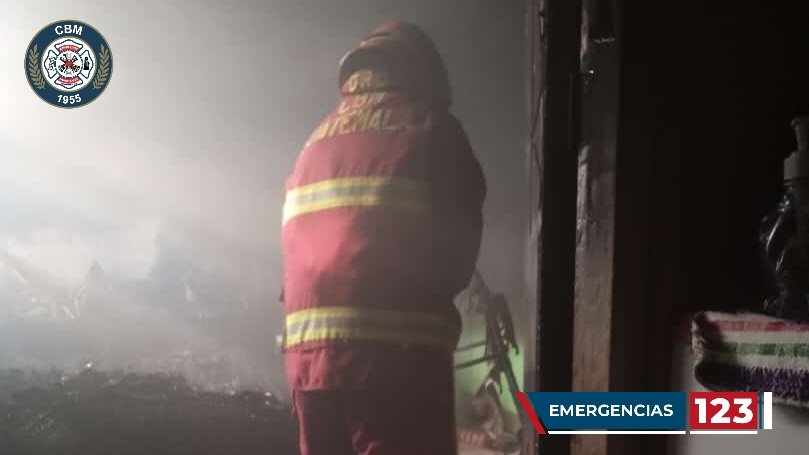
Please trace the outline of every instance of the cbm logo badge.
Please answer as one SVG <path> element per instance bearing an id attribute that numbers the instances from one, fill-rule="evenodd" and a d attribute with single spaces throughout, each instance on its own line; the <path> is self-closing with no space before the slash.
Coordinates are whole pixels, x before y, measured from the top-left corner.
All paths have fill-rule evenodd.
<path id="1" fill-rule="evenodd" d="M 95 28 L 83 22 L 72 20 L 63 20 L 47 25 L 34 36 L 26 51 L 25 60 L 25 73 L 30 86 L 37 95 L 45 101 L 58 107 L 73 108 L 88 104 L 100 96 L 108 85 L 112 74 L 113 58 L 107 41 Z"/>

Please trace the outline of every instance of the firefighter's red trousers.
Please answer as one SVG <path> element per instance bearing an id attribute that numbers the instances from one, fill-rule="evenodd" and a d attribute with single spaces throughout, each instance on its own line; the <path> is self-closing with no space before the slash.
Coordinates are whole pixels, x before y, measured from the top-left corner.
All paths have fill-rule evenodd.
<path id="1" fill-rule="evenodd" d="M 296 391 L 294 400 L 300 429 L 300 441 L 301 455 L 453 455 L 457 454 L 454 412 L 454 398 L 452 390 L 437 385 L 431 388 L 381 391 L 377 392 L 338 390 Z"/>

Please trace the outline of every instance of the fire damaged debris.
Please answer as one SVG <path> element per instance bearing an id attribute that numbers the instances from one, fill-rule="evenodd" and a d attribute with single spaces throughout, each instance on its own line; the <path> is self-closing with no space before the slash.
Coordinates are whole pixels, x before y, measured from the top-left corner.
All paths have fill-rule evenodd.
<path id="1" fill-rule="evenodd" d="M 484 339 L 459 347 L 457 353 L 484 348 L 481 356 L 460 362 L 455 365 L 456 371 L 481 366 L 487 370 L 482 382 L 472 396 L 461 402 L 461 408 L 458 414 L 458 441 L 461 447 L 474 447 L 487 453 L 520 454 L 521 427 L 520 416 L 515 416 L 518 422 L 507 422 L 507 413 L 501 401 L 503 387 L 501 379 L 505 377 L 508 390 L 504 395 L 513 397 L 515 409 L 520 409 L 515 393 L 520 390 L 510 357 L 510 353 L 519 354 L 519 348 L 510 308 L 503 294 L 495 293 L 488 287 L 479 271 L 475 271 L 463 298 L 459 298 L 458 307 L 464 314 L 481 314 L 485 322 Z"/>
<path id="2" fill-rule="evenodd" d="M 20 455 L 35 454 L 83 455 L 120 454 L 252 454 L 297 455 L 297 430 L 288 405 L 269 392 L 247 391 L 229 393 L 203 392 L 192 389 L 183 378 L 157 374 L 105 373 L 86 368 L 82 373 L 67 376 L 58 372 L 44 373 L 25 373 L 19 370 L 0 370 L 0 389 L 10 392 L 0 399 L 0 453 Z"/>
<path id="3" fill-rule="evenodd" d="M 809 116 L 796 118 L 792 123 L 797 139 L 797 150 L 784 160 L 784 193 L 777 207 L 763 219 L 760 229 L 759 242 L 765 268 L 774 287 L 774 291 L 765 301 L 765 312 L 775 317 L 802 321 L 809 320 Z"/>

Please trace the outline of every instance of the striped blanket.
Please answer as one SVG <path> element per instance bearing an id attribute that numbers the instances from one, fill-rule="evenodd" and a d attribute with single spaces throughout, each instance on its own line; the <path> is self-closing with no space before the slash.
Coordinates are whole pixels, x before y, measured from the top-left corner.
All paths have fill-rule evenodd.
<path id="1" fill-rule="evenodd" d="M 773 402 L 809 408 L 809 323 L 797 323 L 752 313 L 734 313 L 702 312 L 695 315 L 692 322 L 692 346 L 695 357 L 695 377 L 706 388 L 714 390 L 755 391 L 773 391 Z"/>

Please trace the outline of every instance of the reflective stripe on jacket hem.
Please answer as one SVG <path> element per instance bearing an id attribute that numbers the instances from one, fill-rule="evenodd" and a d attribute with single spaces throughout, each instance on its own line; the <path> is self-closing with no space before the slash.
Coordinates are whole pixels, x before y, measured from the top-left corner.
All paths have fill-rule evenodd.
<path id="1" fill-rule="evenodd" d="M 337 341 L 372 341 L 405 344 L 417 344 L 437 346 L 453 349 L 458 337 L 459 328 L 449 317 L 435 313 L 421 313 L 391 310 L 372 309 L 359 307 L 341 307 L 332 306 L 314 308 L 298 311 L 287 315 L 285 323 L 285 347 L 289 348 L 310 342 Z"/>

